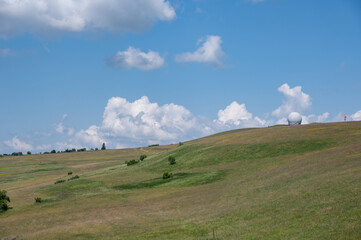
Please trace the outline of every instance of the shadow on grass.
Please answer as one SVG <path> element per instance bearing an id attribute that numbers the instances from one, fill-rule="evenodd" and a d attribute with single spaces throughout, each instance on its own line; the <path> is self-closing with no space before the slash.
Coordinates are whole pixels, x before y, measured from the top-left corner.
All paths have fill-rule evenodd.
<path id="1" fill-rule="evenodd" d="M 112 188 L 119 190 L 128 190 L 137 189 L 152 188 L 162 186 L 190 186 L 201 185 L 210 183 L 224 179 L 226 175 L 225 171 L 214 171 L 212 172 L 190 173 L 181 172 L 173 174 L 173 178 L 168 179 L 164 179 L 161 177 L 136 183 L 126 184 L 115 186 Z"/>

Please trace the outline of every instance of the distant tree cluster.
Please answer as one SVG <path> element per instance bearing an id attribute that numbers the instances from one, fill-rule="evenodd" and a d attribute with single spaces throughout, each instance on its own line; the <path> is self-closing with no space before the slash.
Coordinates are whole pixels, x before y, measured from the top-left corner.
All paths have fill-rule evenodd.
<path id="1" fill-rule="evenodd" d="M 66 149 L 63 151 L 57 151 L 54 149 L 49 152 L 41 152 L 38 154 L 50 154 L 61 153 L 78 152 L 84 152 L 88 150 L 86 148 L 82 148 L 78 149 L 73 148 L 71 149 Z M 11 154 L 0 154 L 0 157 L 11 156 L 23 156 L 23 153 L 21 152 L 14 152 Z M 104 142 L 101 147 L 101 150 L 106 150 L 106 146 Z M 91 148 L 92 151 L 97 151 L 99 150 L 98 148 L 94 148 L 96 149 Z M 29 150 L 27 153 L 27 155 L 31 155 L 32 154 Z"/>
<path id="2" fill-rule="evenodd" d="M 14 152 L 10 155 L 15 156 L 21 156 L 24 154 L 21 152 Z"/>
<path id="3" fill-rule="evenodd" d="M 159 144 L 151 144 L 153 145 L 148 145 L 148 147 L 152 147 L 159 146 Z"/>

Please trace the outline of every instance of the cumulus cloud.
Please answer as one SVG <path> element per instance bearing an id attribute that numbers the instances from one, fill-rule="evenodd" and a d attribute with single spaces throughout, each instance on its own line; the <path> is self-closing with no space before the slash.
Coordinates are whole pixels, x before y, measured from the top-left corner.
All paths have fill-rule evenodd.
<path id="1" fill-rule="evenodd" d="M 361 121 L 361 110 L 358 111 L 351 115 L 351 120 L 354 121 Z"/>
<path id="2" fill-rule="evenodd" d="M 175 10 L 168 1 L 162 0 L 94 0 L 90 1 L 86 0 L 54 0 L 50 1 L 46 0 L 2 0 L 0 3 L 0 37 L 5 38 L 16 34 L 31 33 L 64 32 L 64 31 L 73 32 L 98 29 L 105 29 L 114 32 L 125 32 L 123 31 L 138 32 L 143 31 L 153 25 L 157 20 L 166 21 L 172 20 L 176 15 Z"/>
<path id="3" fill-rule="evenodd" d="M 118 136 L 126 136 L 134 139 L 151 138 L 155 140 L 168 140 L 175 139 L 185 133 L 190 129 L 195 128 L 195 119 L 188 109 L 182 106 L 171 103 L 160 106 L 156 103 L 151 103 L 147 97 L 143 95 L 143 97 L 133 102 L 128 102 L 126 99 L 118 97 L 111 98 L 108 102 L 103 115 L 103 123 L 102 128 L 111 135 Z"/>
<path id="4" fill-rule="evenodd" d="M 198 48 L 195 52 L 191 53 L 192 52 L 188 52 L 181 54 L 177 55 L 175 59 L 178 62 L 197 62 L 206 63 L 210 64 L 214 66 L 221 66 L 222 64 L 221 58 L 222 58 L 224 54 L 222 50 L 221 45 L 222 41 L 220 36 L 207 36 L 205 40 L 204 39 L 198 40 L 198 44 L 202 43 L 202 46 Z"/>
<path id="5" fill-rule="evenodd" d="M 55 129 L 56 131 L 57 132 L 62 134 L 66 132 L 69 136 L 73 135 L 74 131 L 74 129 L 73 128 L 69 128 L 64 126 L 64 122 L 68 117 L 67 113 L 66 115 L 65 113 L 62 117 L 62 118 L 61 122 L 57 124 Z"/>
<path id="6" fill-rule="evenodd" d="M 101 135 L 100 128 L 97 126 L 94 125 L 85 130 L 82 130 L 76 134 L 76 138 L 81 141 L 80 142 L 84 143 L 89 144 L 92 146 L 100 146 L 101 144 L 106 142 L 102 137 Z"/>
<path id="7" fill-rule="evenodd" d="M 199 122 L 197 118 L 193 116 L 191 112 L 182 106 L 171 103 L 160 106 L 156 103 L 149 102 L 148 97 L 144 96 L 139 99 L 131 102 L 124 98 L 116 97 L 110 98 L 104 111 L 102 124 L 99 126 L 94 125 L 85 130 L 82 130 L 75 135 L 78 141 L 96 146 L 104 142 L 113 144 L 115 147 L 124 146 L 129 146 L 133 144 L 165 143 L 202 136 L 207 130 L 206 126 Z"/>
<path id="8" fill-rule="evenodd" d="M 29 144 L 25 142 L 20 140 L 17 136 L 16 136 L 12 138 L 12 140 L 5 141 L 4 143 L 9 147 L 17 151 L 28 151 L 33 149 L 32 145 Z"/>
<path id="9" fill-rule="evenodd" d="M 311 105 L 312 105 L 310 96 L 302 91 L 302 87 L 301 86 L 297 86 L 293 88 L 289 88 L 291 87 L 286 83 L 281 86 L 278 89 L 279 92 L 283 93 L 284 97 L 283 102 L 277 109 L 272 112 L 272 115 L 280 118 L 285 117 L 287 117 L 289 113 L 294 112 L 304 113 L 306 111 L 310 109 Z"/>
<path id="10" fill-rule="evenodd" d="M 137 68 L 141 70 L 147 71 L 159 68 L 164 65 L 164 59 L 158 54 L 160 53 L 154 52 L 149 50 L 148 53 L 142 52 L 138 49 L 132 48 L 134 47 L 129 47 L 126 51 L 120 52 L 120 51 L 115 54 L 115 55 L 108 59 L 108 63 L 110 66 L 122 69 Z"/>
<path id="11" fill-rule="evenodd" d="M 318 115 L 312 114 L 306 116 L 302 116 L 302 124 L 306 124 L 316 122 L 324 122 L 328 119 L 329 115 L 329 114 L 330 113 L 326 112 L 322 114 L 317 116 Z"/>
<path id="12" fill-rule="evenodd" d="M 265 126 L 268 122 L 258 117 L 253 117 L 252 113 L 248 112 L 245 104 L 239 104 L 235 101 L 234 101 L 224 109 L 219 110 L 218 113 L 218 120 L 213 121 L 219 125 L 223 125 L 229 127 L 258 127 Z"/>

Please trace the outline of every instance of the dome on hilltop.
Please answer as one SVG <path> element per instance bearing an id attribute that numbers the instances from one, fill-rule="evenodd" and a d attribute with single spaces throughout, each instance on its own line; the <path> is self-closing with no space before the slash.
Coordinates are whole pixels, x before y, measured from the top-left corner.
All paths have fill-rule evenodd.
<path id="1" fill-rule="evenodd" d="M 302 116 L 297 112 L 293 112 L 289 114 L 288 119 L 288 125 L 300 125 L 302 121 Z"/>

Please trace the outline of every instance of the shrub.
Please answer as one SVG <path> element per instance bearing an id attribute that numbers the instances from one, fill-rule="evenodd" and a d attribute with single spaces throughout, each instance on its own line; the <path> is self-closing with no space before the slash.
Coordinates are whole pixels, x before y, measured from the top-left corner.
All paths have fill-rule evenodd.
<path id="1" fill-rule="evenodd" d="M 176 164 L 176 161 L 174 156 L 169 156 L 168 159 L 170 165 L 172 165 Z"/>
<path id="2" fill-rule="evenodd" d="M 75 175 L 75 176 L 68 179 L 68 181 L 74 180 L 80 178 L 78 175 Z"/>
<path id="3" fill-rule="evenodd" d="M 69 179 L 68 180 L 68 181 L 77 179 L 81 178 L 77 175 L 74 176 Z"/>
<path id="4" fill-rule="evenodd" d="M 184 144 L 181 142 L 179 142 L 179 146 L 182 146 Z"/>
<path id="5" fill-rule="evenodd" d="M 39 197 L 38 197 L 34 198 L 34 199 L 36 203 L 40 203 L 44 201 Z"/>
<path id="6" fill-rule="evenodd" d="M 140 161 L 143 161 L 146 157 L 147 159 L 147 155 L 144 155 L 144 154 L 140 156 Z"/>
<path id="7" fill-rule="evenodd" d="M 78 152 L 82 152 L 86 151 L 86 148 L 82 148 L 77 150 Z"/>
<path id="8" fill-rule="evenodd" d="M 151 144 L 153 145 L 149 145 L 148 147 L 152 147 L 159 146 L 159 144 Z"/>
<path id="9" fill-rule="evenodd" d="M 163 175 L 163 179 L 168 179 L 173 177 L 173 174 L 172 173 L 164 172 Z"/>
<path id="10" fill-rule="evenodd" d="M 30 155 L 33 154 L 29 151 L 28 150 L 27 155 Z"/>
<path id="11" fill-rule="evenodd" d="M 10 208 L 7 203 L 8 202 L 10 202 L 10 198 L 6 195 L 6 191 L 4 190 L 0 190 L 0 212 L 4 212 L 8 210 Z"/>
<path id="12" fill-rule="evenodd" d="M 132 160 L 124 162 L 128 165 L 127 166 L 133 165 L 138 163 L 140 161 L 135 160 Z"/>
<path id="13" fill-rule="evenodd" d="M 54 154 L 55 152 L 56 154 L 56 150 L 54 148 L 50 153 Z"/>
<path id="14" fill-rule="evenodd" d="M 95 151 L 98 151 L 98 148 L 95 148 Z"/>
<path id="15" fill-rule="evenodd" d="M 72 175 L 72 172 L 68 172 L 68 175 Z"/>
<path id="16" fill-rule="evenodd" d="M 56 180 L 54 184 L 57 184 L 65 182 L 65 180 L 57 180 L 57 182 Z"/>

